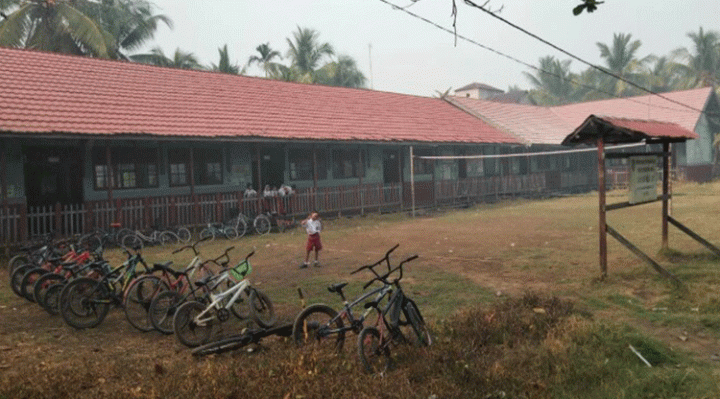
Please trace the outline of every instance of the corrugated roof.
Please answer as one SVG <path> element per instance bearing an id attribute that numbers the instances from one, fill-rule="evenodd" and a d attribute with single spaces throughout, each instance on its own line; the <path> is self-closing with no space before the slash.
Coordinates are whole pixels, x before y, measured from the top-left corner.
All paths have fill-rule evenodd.
<path id="1" fill-rule="evenodd" d="M 594 144 L 601 135 L 605 142 L 612 144 L 640 142 L 644 140 L 653 139 L 677 141 L 683 141 L 689 139 L 697 139 L 699 135 L 675 123 L 647 120 L 590 115 L 583 123 L 564 139 L 562 145 L 572 145 L 586 143 Z"/>
<path id="2" fill-rule="evenodd" d="M 402 142 L 518 143 L 513 137 L 438 99 L 367 90 L 292 83 L 259 78 L 151 66 L 127 62 L 104 60 L 34 51 L 0 48 L 0 81 L 4 82 L 0 94 L 0 131 L 26 134 L 55 133 L 102 135 L 143 135 L 234 138 L 260 138 L 290 140 L 322 140 Z"/>
<path id="3" fill-rule="evenodd" d="M 688 105 L 691 109 L 654 95 L 604 100 L 550 107 L 529 105 L 496 103 L 489 101 L 457 97 L 448 97 L 449 101 L 458 105 L 497 127 L 513 133 L 527 144 L 561 144 L 565 137 L 582 123 L 590 114 L 603 115 L 608 117 L 643 120 L 674 123 L 690 131 L 694 130 L 707 101 L 712 92 L 712 87 L 690 90 L 662 93 L 665 98 Z"/>

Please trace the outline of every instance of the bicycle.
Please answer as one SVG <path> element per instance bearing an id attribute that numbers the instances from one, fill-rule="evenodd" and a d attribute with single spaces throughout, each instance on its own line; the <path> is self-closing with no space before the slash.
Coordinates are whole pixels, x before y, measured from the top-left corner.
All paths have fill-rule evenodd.
<path id="1" fill-rule="evenodd" d="M 188 300 L 200 301 L 202 297 L 195 288 L 202 289 L 203 294 L 207 294 L 211 281 L 214 277 L 214 273 L 206 266 L 212 263 L 226 268 L 229 261 L 229 253 L 234 247 L 227 248 L 223 254 L 216 258 L 202 262 L 199 253 L 195 247 L 196 243 L 191 246 L 187 246 L 172 252 L 177 253 L 189 248 L 193 249 L 195 256 L 183 272 L 173 272 L 174 280 L 169 281 L 169 290 L 161 292 L 153 297 L 147 312 L 151 323 L 154 328 L 164 334 L 170 334 L 174 332 L 172 322 L 177 308 Z M 198 269 L 204 271 L 204 277 L 197 281 L 192 280 Z"/>
<path id="2" fill-rule="evenodd" d="M 207 239 L 211 241 L 218 237 L 222 237 L 228 239 L 235 239 L 239 237 L 238 230 L 234 227 L 230 225 L 226 225 L 222 223 L 207 223 L 207 227 L 201 231 L 199 236 L 201 240 Z"/>
<path id="3" fill-rule="evenodd" d="M 174 233 L 170 231 L 154 230 L 144 233 L 138 229 L 122 238 L 122 246 L 126 248 L 137 248 L 141 249 L 146 245 L 171 245 L 180 242 L 180 238 Z"/>
<path id="4" fill-rule="evenodd" d="M 366 372 L 371 373 L 385 373 L 389 368 L 391 364 L 390 346 L 408 342 L 400 327 L 406 325 L 410 325 L 414 334 L 415 342 L 417 346 L 429 346 L 432 342 L 432 338 L 421 314 L 415 302 L 406 297 L 400 285 L 400 281 L 403 276 L 403 264 L 418 257 L 416 255 L 407 259 L 383 276 L 379 276 L 369 282 L 381 281 L 385 287 L 389 284 L 395 289 L 385 307 L 381 309 L 378 301 L 373 301 L 365 305 L 368 310 L 373 309 L 378 312 L 378 319 L 374 325 L 364 327 L 358 336 L 357 347 L 360 358 Z M 398 270 L 400 275 L 391 282 L 386 279 Z M 401 314 L 405 316 L 404 320 L 400 319 Z"/>
<path id="5" fill-rule="evenodd" d="M 243 295 L 247 300 L 247 305 L 249 309 L 249 316 L 260 326 L 266 328 L 272 327 L 276 320 L 273 304 L 267 295 L 253 287 L 246 278 L 252 269 L 248 259 L 256 253 L 252 251 L 237 266 L 222 273 L 214 283 L 214 287 L 220 287 L 222 282 L 232 278 L 238 282 L 218 294 L 209 293 L 209 305 L 199 301 L 190 301 L 186 302 L 178 308 L 173 321 L 175 335 L 182 344 L 189 347 L 195 347 L 207 343 L 216 322 L 222 323 L 228 320 L 231 312 L 239 319 L 247 318 L 242 309 Z"/>
<path id="6" fill-rule="evenodd" d="M 103 276 L 98 280 L 87 277 L 80 277 L 68 283 L 63 289 L 60 295 L 60 312 L 67 324 L 77 329 L 93 328 L 99 325 L 105 318 L 109 312 L 111 306 L 122 307 L 130 283 L 137 277 L 146 273 L 150 270 L 138 251 L 133 255 L 125 248 L 128 259 L 122 264 Z M 138 272 L 138 266 L 143 266 L 145 272 Z"/>
<path id="7" fill-rule="evenodd" d="M 379 279 L 384 282 L 383 286 L 363 294 L 351 302 L 346 299 L 342 289 L 349 283 L 345 282 L 331 285 L 327 289 L 332 293 L 337 293 L 343 301 L 342 309 L 338 312 L 326 304 L 314 304 L 307 307 L 300 312 L 293 323 L 293 339 L 296 346 L 314 351 L 324 352 L 328 355 L 332 353 L 338 353 L 342 351 L 346 332 L 360 333 L 364 326 L 364 321 L 371 311 L 368 307 L 358 318 L 354 315 L 353 308 L 374 296 L 373 302 L 379 302 L 391 292 L 392 285 L 376 271 L 375 267 L 385 263 L 389 272 L 391 269 L 389 257 L 392 252 L 400 246 L 397 244 L 386 252 L 385 256 L 373 264 L 360 267 L 350 274 L 355 274 L 366 269 L 371 271 L 376 277 L 365 284 L 363 290 Z M 405 260 L 401 264 L 415 258 L 416 256 Z M 343 320 L 347 320 L 347 325 Z"/>

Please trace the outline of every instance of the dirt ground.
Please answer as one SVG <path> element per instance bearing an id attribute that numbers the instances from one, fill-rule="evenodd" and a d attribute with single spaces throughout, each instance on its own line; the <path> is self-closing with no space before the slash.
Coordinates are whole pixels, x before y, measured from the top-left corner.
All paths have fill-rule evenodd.
<path id="1" fill-rule="evenodd" d="M 203 250 L 207 257 L 221 253 L 225 246 L 234 245 L 237 259 L 254 248 L 252 281 L 275 301 L 281 324 L 290 322 L 303 306 L 297 296 L 297 287 L 304 289 L 307 303 L 324 302 L 338 307 L 340 300 L 325 290 L 328 283 L 350 281 L 349 296 L 360 292 L 360 283 L 368 276 L 350 276 L 349 271 L 380 258 L 386 249 L 397 243 L 401 244 L 393 260 L 418 253 L 421 257 L 407 266 L 406 286 L 424 310 L 431 325 L 448 316 L 449 309 L 430 306 L 435 299 L 432 280 L 453 276 L 470 283 L 459 296 L 483 291 L 483 298 L 520 295 L 529 291 L 556 295 L 575 300 L 582 309 L 588 298 L 617 294 L 636 302 L 643 309 L 652 309 L 669 296 L 669 287 L 641 262 L 615 243 L 610 246 L 611 273 L 607 281 L 600 281 L 597 263 L 597 216 L 595 198 L 590 195 L 557 200 L 532 202 L 519 201 L 409 218 L 404 214 L 332 219 L 326 217 L 320 268 L 298 269 L 303 257 L 304 232 L 297 228 L 288 232 L 260 237 L 244 237 L 237 241 L 208 244 Z M 0 383 L 7 386 L 26 373 L 35 373 L 42 384 L 57 384 L 63 373 L 88 373 L 87 386 L 82 388 L 89 392 L 113 381 L 113 374 L 101 370 L 118 370 L 141 361 L 152 364 L 156 373 L 168 369 L 172 363 L 193 361 L 190 351 L 171 337 L 156 332 L 140 333 L 125 320 L 123 312 L 117 308 L 98 328 L 80 331 L 68 327 L 60 316 L 50 316 L 36 305 L 15 296 L 9 288 L 5 271 L 0 280 Z M 643 319 L 633 319 L 629 313 L 611 305 L 591 310 L 596 318 L 616 321 L 624 319 L 674 348 L 694 352 L 700 360 L 720 360 L 718 335 L 698 324 L 662 326 Z M 171 256 L 168 249 L 149 249 L 144 254 L 149 262 L 173 259 L 178 266 L 188 261 L 187 253 Z M 277 338 L 268 338 L 263 343 L 267 350 L 288 350 L 288 344 Z M 230 323 L 221 333 L 228 335 L 239 331 L 244 326 Z M 632 224 L 620 214 L 613 222 L 632 229 Z M 122 259 L 119 253 L 109 255 L 116 263 Z M 654 230 L 657 225 L 653 224 L 636 231 Z M 126 370 L 123 372 L 143 374 L 146 370 Z M 451 290 L 455 280 L 450 280 L 445 289 Z M 650 239 L 650 247 L 657 245 Z"/>

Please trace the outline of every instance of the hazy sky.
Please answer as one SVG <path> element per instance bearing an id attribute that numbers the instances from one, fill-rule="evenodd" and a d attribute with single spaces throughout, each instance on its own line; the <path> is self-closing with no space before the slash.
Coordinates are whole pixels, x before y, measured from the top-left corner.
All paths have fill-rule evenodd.
<path id="1" fill-rule="evenodd" d="M 158 45 L 170 56 L 177 48 L 194 53 L 203 64 L 218 63 L 218 48 L 227 44 L 232 61 L 244 65 L 260 43 L 267 43 L 284 55 L 288 48 L 286 39 L 299 27 L 317 29 L 321 41 L 332 44 L 337 53 L 351 55 L 368 79 L 367 86 L 378 90 L 426 96 L 478 81 L 505 90 L 511 85 L 531 88 L 523 72 L 529 72 L 527 67 L 459 39 L 456 46 L 452 35 L 404 13 L 378 0 L 153 0 L 159 11 L 174 20 L 174 29 L 160 28 L 153 44 Z M 499 15 L 591 63 L 601 64 L 597 42 L 611 44 L 614 33 L 628 33 L 642 42 L 638 55 L 666 55 L 676 48 L 692 46 L 687 34 L 700 28 L 720 31 L 720 0 L 606 0 L 595 13 L 573 16 L 571 10 L 580 0 L 491 0 L 490 7 L 504 7 Z M 475 41 L 536 66 L 540 57 L 552 55 L 564 60 L 568 57 L 482 12 L 456 0 L 458 8 L 457 32 Z M 407 10 L 452 29 L 452 0 L 419 0 Z M 412 0 L 387 0 L 402 7 L 412 4 Z M 246 70 L 249 75 L 262 76 L 262 71 L 255 67 Z M 577 72 L 586 68 L 574 60 L 570 66 Z"/>

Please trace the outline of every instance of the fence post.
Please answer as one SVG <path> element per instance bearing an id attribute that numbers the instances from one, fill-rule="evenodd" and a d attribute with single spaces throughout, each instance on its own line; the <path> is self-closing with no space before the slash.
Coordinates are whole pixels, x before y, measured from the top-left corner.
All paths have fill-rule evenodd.
<path id="1" fill-rule="evenodd" d="M 215 216 L 216 221 L 221 222 L 224 220 L 222 213 L 221 195 L 218 191 L 215 196 L 215 210 L 216 218 Z"/>
<path id="2" fill-rule="evenodd" d="M 57 238 L 58 236 L 62 236 L 62 229 L 61 208 L 61 204 L 57 201 L 54 207 L 54 228 L 55 234 L 53 235 Z"/>
<path id="3" fill-rule="evenodd" d="M 154 220 L 152 220 L 151 216 L 150 202 L 149 197 L 145 197 L 143 200 L 143 209 L 145 226 L 144 227 L 148 228 L 154 224 Z"/>
<path id="4" fill-rule="evenodd" d="M 116 222 L 121 224 L 122 226 L 123 224 L 122 209 L 122 200 L 119 198 L 117 198 L 116 201 L 115 218 Z M 112 206 L 112 203 L 109 204 Z"/>
<path id="5" fill-rule="evenodd" d="M 94 211 L 92 202 L 85 202 L 85 221 L 84 232 L 86 233 L 90 232 L 93 228 L 92 226 L 95 225 L 94 220 Z"/>
<path id="6" fill-rule="evenodd" d="M 200 207 L 198 198 L 197 194 L 192 193 L 192 197 L 193 207 L 193 211 L 191 217 L 191 223 L 194 224 L 200 224 L 201 213 L 200 212 Z"/>
<path id="7" fill-rule="evenodd" d="M 169 198 L 168 215 L 169 223 L 172 227 L 180 223 L 178 223 L 177 213 L 177 209 L 176 205 L 175 198 L 174 196 L 170 196 Z"/>

